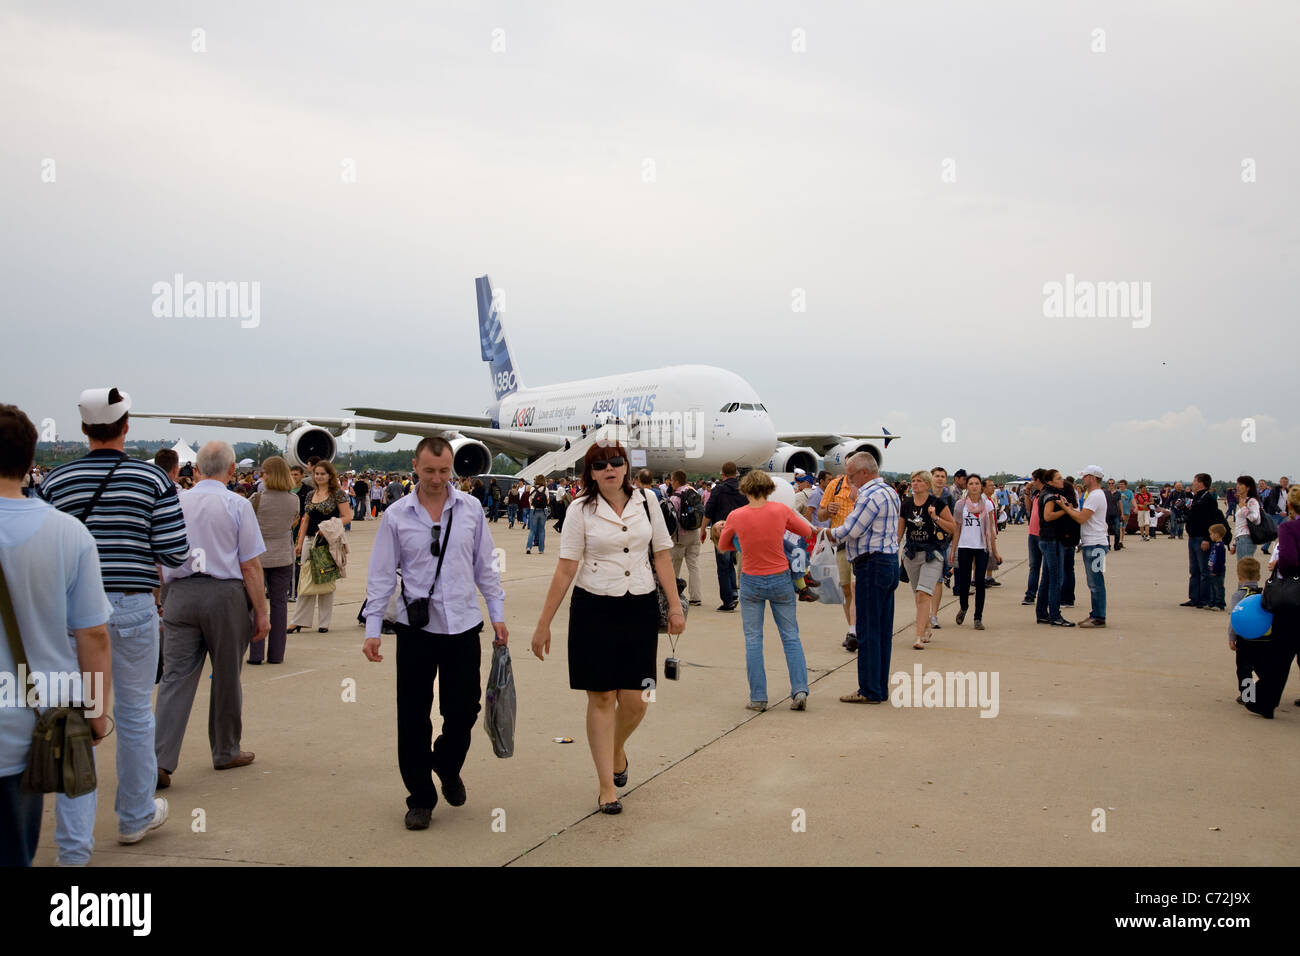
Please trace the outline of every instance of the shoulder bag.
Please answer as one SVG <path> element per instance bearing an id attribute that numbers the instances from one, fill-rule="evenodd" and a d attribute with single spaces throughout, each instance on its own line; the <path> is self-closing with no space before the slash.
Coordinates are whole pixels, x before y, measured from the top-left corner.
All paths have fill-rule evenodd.
<path id="1" fill-rule="evenodd" d="M 65 706 L 36 710 L 37 720 L 21 784 L 26 789 L 40 793 L 64 793 L 70 797 L 77 797 L 95 790 L 97 782 L 93 753 L 93 734 L 81 706 Z M 27 672 L 27 661 L 3 567 L 0 565 L 0 610 L 17 673 Z M 26 686 L 18 689 L 26 697 Z"/>
<path id="2" fill-rule="evenodd" d="M 653 524 L 646 495 L 643 489 L 642 494 L 642 502 L 650 529 L 651 539 L 648 545 L 648 554 L 652 578 L 655 582 L 658 611 L 658 627 L 659 633 L 668 633 L 669 602 L 655 572 L 653 542 Z M 688 583 L 683 579 L 677 578 L 676 583 L 679 599 L 686 589 Z M 688 612 L 689 603 L 684 600 L 680 600 L 682 614 L 685 619 Z"/>

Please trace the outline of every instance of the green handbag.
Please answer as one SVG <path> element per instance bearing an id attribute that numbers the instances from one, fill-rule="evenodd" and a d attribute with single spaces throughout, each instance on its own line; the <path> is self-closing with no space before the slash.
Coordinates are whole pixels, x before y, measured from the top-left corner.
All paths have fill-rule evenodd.
<path id="1" fill-rule="evenodd" d="M 313 585 L 323 585 L 332 583 L 338 580 L 341 576 L 337 565 L 333 558 L 327 545 L 323 543 L 318 543 L 313 546 L 310 552 L 310 557 L 312 581 Z"/>

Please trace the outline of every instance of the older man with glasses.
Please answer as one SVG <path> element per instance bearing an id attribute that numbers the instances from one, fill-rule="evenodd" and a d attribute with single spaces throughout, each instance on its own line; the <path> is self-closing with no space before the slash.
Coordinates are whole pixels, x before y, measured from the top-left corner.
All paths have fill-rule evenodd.
<path id="1" fill-rule="evenodd" d="M 854 572 L 858 641 L 858 690 L 839 699 L 843 702 L 879 704 L 887 698 L 894 612 L 894 593 L 899 583 L 898 538 L 900 499 L 891 486 L 880 478 L 878 462 L 867 452 L 858 452 L 846 459 L 846 475 L 857 493 L 855 506 L 842 525 L 823 532 L 832 543 L 847 542 L 847 552 Z"/>
<path id="2" fill-rule="evenodd" d="M 405 826 L 413 831 L 427 829 L 438 797 L 430 773 L 438 774 L 444 797 L 451 806 L 462 806 L 468 797 L 460 775 L 468 750 L 482 695 L 480 634 L 484 624 L 474 589 L 484 594 L 495 635 L 495 644 L 506 645 L 508 633 L 504 620 L 504 594 L 484 511 L 478 499 L 453 487 L 453 455 L 449 443 L 435 436 L 420 441 L 412 464 L 419 479 L 413 493 L 397 499 L 387 510 L 376 536 L 368 572 L 363 653 L 370 662 L 380 662 L 381 631 L 388 602 L 398 587 L 397 568 L 402 572 L 396 617 L 398 750 L 399 769 L 408 793 Z M 430 751 L 434 678 L 439 682 L 442 730 Z"/>

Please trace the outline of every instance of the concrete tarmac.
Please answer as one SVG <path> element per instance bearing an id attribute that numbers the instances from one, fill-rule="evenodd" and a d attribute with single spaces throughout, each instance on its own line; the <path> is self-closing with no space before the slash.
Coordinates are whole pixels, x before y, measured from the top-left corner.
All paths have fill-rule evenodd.
<path id="1" fill-rule="evenodd" d="M 1020 606 L 1026 580 L 1026 527 L 1013 525 L 1001 538 L 1003 587 L 989 590 L 983 633 L 953 622 L 957 602 L 946 594 L 935 639 L 924 651 L 912 650 L 913 602 L 908 584 L 897 590 L 892 672 L 997 672 L 997 717 L 981 717 L 979 708 L 866 706 L 837 701 L 856 688 L 856 656 L 843 651 L 844 617 L 838 606 L 799 604 L 798 615 L 812 686 L 807 712 L 790 712 L 784 659 L 769 611 L 764 631 L 770 709 L 761 715 L 744 709 L 748 698 L 739 612 L 721 613 L 710 545 L 700 553 L 705 606 L 692 609 L 677 651 L 685 664 L 680 682 L 661 681 L 645 721 L 629 743 L 630 778 L 619 817 L 596 813 L 597 784 L 585 736 L 585 695 L 568 687 L 566 655 L 567 600 L 552 626 L 553 656 L 540 663 L 528 648 L 558 553 L 558 535 L 548 527 L 546 554 L 524 555 L 525 532 L 502 519 L 491 531 L 506 555 L 507 620 L 519 701 L 515 756 L 498 760 L 479 721 L 464 773 L 469 802 L 455 809 L 440 801 L 428 831 L 404 830 L 405 794 L 396 765 L 394 637 L 384 638 L 382 664 L 364 661 L 357 621 L 375 520 L 352 524 L 350 576 L 339 584 L 330 632 L 292 634 L 283 665 L 244 666 L 244 748 L 258 754 L 250 767 L 214 772 L 206 737 L 208 681 L 202 681 L 171 788 L 168 824 L 133 847 L 116 844 L 114 736 L 97 748 L 100 786 L 94 865 L 857 865 L 1294 865 L 1300 861 L 1300 823 L 1295 812 L 1300 681 L 1293 678 L 1272 722 L 1238 706 L 1224 613 L 1177 607 L 1186 597 L 1186 541 L 1134 541 L 1108 557 L 1109 628 L 1100 631 L 1037 626 L 1033 608 Z M 54 864 L 53 797 L 47 798 L 37 865 Z M 1063 613 L 1073 621 L 1087 618 L 1088 595 L 1081 562 L 1076 560 L 1078 604 Z M 483 636 L 483 676 L 491 655 L 490 627 Z"/>

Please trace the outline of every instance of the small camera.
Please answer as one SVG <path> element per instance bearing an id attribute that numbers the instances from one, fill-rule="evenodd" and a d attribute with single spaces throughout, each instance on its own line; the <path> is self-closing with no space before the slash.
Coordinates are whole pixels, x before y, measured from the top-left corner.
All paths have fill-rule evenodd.
<path id="1" fill-rule="evenodd" d="M 664 671 L 664 678 L 667 680 L 680 680 L 680 659 L 673 657 L 665 658 Z"/>

